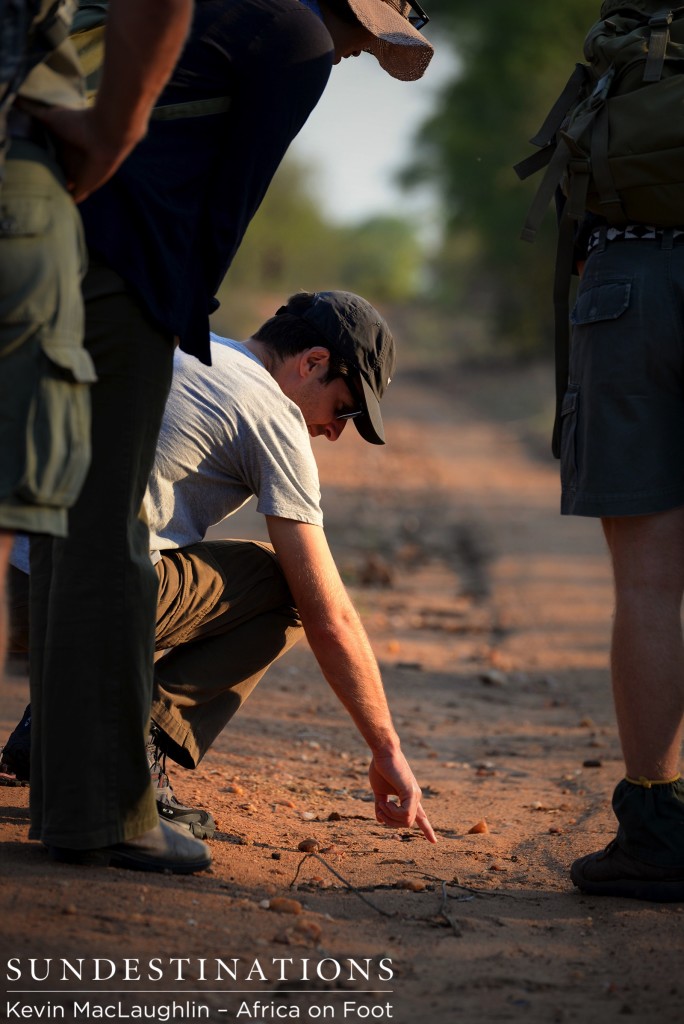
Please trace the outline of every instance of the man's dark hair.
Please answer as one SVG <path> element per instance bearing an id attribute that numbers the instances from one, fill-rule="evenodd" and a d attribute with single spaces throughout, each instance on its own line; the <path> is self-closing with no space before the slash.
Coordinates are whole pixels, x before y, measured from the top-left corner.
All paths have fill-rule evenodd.
<path id="1" fill-rule="evenodd" d="M 340 377 L 349 377 L 354 371 L 349 365 L 330 345 L 323 334 L 301 316 L 309 309 L 314 293 L 300 292 L 289 298 L 287 305 L 268 320 L 253 334 L 254 339 L 267 345 L 273 356 L 280 362 L 309 348 L 317 346 L 325 347 L 330 352 L 330 362 L 323 383 L 327 384 Z"/>

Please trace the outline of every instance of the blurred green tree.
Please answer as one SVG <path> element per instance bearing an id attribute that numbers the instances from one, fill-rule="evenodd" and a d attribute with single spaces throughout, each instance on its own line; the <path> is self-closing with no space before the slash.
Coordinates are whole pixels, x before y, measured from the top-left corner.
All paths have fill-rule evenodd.
<path id="1" fill-rule="evenodd" d="M 400 178 L 406 187 L 426 182 L 436 185 L 445 205 L 445 243 L 433 266 L 435 293 L 441 302 L 454 305 L 479 301 L 481 309 L 492 316 L 498 341 L 517 352 L 536 351 L 550 345 L 552 317 L 551 285 L 554 261 L 555 225 L 551 214 L 533 247 L 518 240 L 524 216 L 540 177 L 521 185 L 511 166 L 533 150 L 526 142 L 535 133 L 582 54 L 582 40 L 598 14 L 599 0 L 572 0 L 568 2 L 491 0 L 477 5 L 468 0 L 431 0 L 430 11 L 434 24 L 454 46 L 461 61 L 456 77 L 441 90 L 433 113 L 419 130 L 414 158 Z"/>
<path id="2" fill-rule="evenodd" d="M 373 301 L 404 301 L 415 296 L 422 284 L 421 274 L 424 261 L 424 254 L 413 227 L 408 221 L 392 216 L 377 216 L 341 230 L 338 274 L 342 287 L 373 298 Z"/>
<path id="3" fill-rule="evenodd" d="M 262 295 L 270 302 L 299 290 L 342 289 L 359 292 L 374 301 L 401 301 L 411 299 L 420 287 L 425 252 L 410 221 L 392 217 L 372 218 L 353 225 L 336 225 L 326 219 L 316 193 L 315 172 L 288 156 L 279 169 L 259 210 L 251 224 L 234 262 L 220 289 L 219 298 L 224 308 L 215 321 L 215 329 L 238 333 L 255 326 L 254 317 L 262 307 Z"/>

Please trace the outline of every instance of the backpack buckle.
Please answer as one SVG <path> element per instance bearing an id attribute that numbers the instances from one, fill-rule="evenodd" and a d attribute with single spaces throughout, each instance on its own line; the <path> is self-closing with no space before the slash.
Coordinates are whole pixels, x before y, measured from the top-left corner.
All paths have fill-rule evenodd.
<path id="1" fill-rule="evenodd" d="M 671 10 L 664 10 L 650 17 L 648 24 L 650 28 L 661 27 L 667 27 L 672 23 L 673 15 Z"/>
<path id="2" fill-rule="evenodd" d="M 648 52 L 642 81 L 651 83 L 660 81 L 662 74 L 667 47 L 669 40 L 669 27 L 673 19 L 672 11 L 664 10 L 650 17 L 648 24 L 651 30 L 648 45 Z"/>

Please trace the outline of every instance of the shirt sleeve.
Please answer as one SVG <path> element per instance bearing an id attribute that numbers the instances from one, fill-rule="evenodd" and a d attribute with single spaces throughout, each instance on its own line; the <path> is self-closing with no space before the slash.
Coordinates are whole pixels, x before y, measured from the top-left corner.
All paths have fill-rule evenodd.
<path id="1" fill-rule="evenodd" d="M 257 509 L 261 514 L 290 519 L 319 526 L 323 526 L 323 515 L 320 504 L 320 486 L 318 472 L 309 437 L 303 418 L 297 408 L 288 403 L 290 407 L 281 415 L 264 416 L 259 422 L 250 424 L 247 430 L 241 429 L 240 453 L 243 474 L 257 499 Z"/>

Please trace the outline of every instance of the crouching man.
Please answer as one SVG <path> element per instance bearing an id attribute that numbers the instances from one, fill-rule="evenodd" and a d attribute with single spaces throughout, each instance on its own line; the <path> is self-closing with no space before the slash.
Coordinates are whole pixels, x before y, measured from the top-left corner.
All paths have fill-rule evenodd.
<path id="1" fill-rule="evenodd" d="M 271 664 L 295 643 L 303 631 L 327 681 L 350 715 L 371 751 L 369 774 L 378 822 L 401 829 L 416 824 L 431 843 L 436 839 L 421 803 L 421 792 L 402 750 L 387 704 L 379 669 L 363 626 L 341 580 L 324 533 L 317 468 L 309 439 L 321 435 L 336 442 L 350 419 L 366 442 L 385 443 L 379 402 L 394 372 L 395 346 L 387 323 L 367 301 L 348 292 L 297 293 L 243 344 L 212 336 L 211 368 L 179 351 L 175 355 L 174 375 L 145 501 L 151 536 L 152 557 L 160 581 L 155 646 L 166 653 L 156 663 L 149 759 L 161 817 L 185 826 L 201 839 L 213 836 L 215 823 L 206 811 L 184 806 L 174 795 L 165 770 L 166 757 L 194 769 Z M 239 509 L 252 495 L 265 518 L 272 547 L 248 540 L 205 541 L 206 530 Z M 28 775 L 19 755 L 30 730 L 28 712 L 6 745 L 2 757 L 5 772 Z M 13 572 L 14 650 L 22 647 L 22 589 L 27 577 Z"/>

